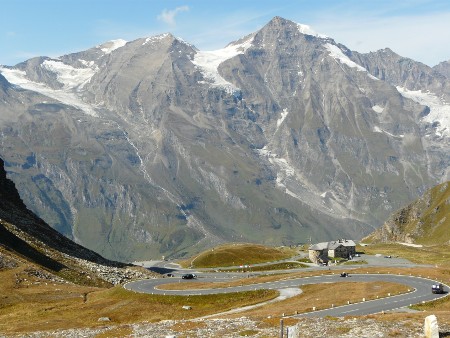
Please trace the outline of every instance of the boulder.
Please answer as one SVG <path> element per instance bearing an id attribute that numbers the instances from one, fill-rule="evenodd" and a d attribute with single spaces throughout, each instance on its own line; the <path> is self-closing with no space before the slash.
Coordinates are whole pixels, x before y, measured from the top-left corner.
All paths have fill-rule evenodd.
<path id="1" fill-rule="evenodd" d="M 108 317 L 101 317 L 97 320 L 100 322 L 103 322 L 110 321 L 112 320 Z"/>
<path id="2" fill-rule="evenodd" d="M 424 334 L 426 338 L 439 338 L 439 332 L 437 319 L 435 315 L 430 315 L 425 318 L 424 329 Z"/>

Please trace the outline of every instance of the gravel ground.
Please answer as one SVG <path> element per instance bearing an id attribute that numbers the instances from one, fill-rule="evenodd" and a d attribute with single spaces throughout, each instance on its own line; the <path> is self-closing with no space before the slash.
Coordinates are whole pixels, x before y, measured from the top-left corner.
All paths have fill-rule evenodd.
<path id="1" fill-rule="evenodd" d="M 279 337 L 281 328 L 271 327 L 257 322 L 245 317 L 234 319 L 211 319 L 176 321 L 168 320 L 155 323 L 144 323 L 116 326 L 106 326 L 95 329 L 79 329 L 55 331 L 37 332 L 29 334 L 9 337 L 28 337 L 32 338 L 51 337 L 94 337 L 101 333 L 109 337 L 116 337 L 123 336 L 125 331 L 127 337 L 153 337 L 158 338 L 173 337 L 219 337 L 230 338 L 246 336 L 257 337 Z M 423 337 L 423 324 L 411 321 L 393 322 L 386 323 L 372 319 L 360 318 L 346 319 L 336 318 L 332 319 L 316 318 L 303 319 L 294 327 L 289 327 L 289 336 L 286 335 L 286 326 L 284 337 L 318 338 L 322 337 L 333 338 L 331 337 L 352 338 L 365 337 L 369 338 L 384 337 Z M 440 326 L 441 337 L 450 337 L 450 327 Z"/>

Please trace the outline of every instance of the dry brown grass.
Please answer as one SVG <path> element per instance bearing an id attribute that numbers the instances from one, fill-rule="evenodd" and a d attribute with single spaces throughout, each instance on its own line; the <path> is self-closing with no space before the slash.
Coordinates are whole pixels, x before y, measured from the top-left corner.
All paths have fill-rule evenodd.
<path id="1" fill-rule="evenodd" d="M 13 269 L 0 271 L 0 332 L 7 333 L 105 326 L 105 322 L 98 322 L 99 317 L 108 317 L 112 320 L 107 325 L 116 325 L 147 321 L 152 322 L 167 319 L 189 319 L 203 316 L 242 306 L 250 305 L 271 299 L 277 296 L 277 292 L 272 290 L 247 292 L 223 295 L 195 296 L 186 297 L 180 296 L 166 296 L 139 294 L 128 291 L 120 287 L 105 289 L 65 284 L 49 283 L 30 276 L 16 284 L 17 276 L 22 276 L 26 266 L 21 266 Z M 193 310 L 186 310 L 182 309 L 183 304 L 191 306 Z M 125 332 L 127 328 L 117 329 Z M 106 332 L 106 336 L 114 334 Z"/>
<path id="2" fill-rule="evenodd" d="M 334 304 L 334 306 L 346 305 L 349 300 L 352 303 L 361 302 L 364 298 L 368 300 L 385 297 L 390 293 L 392 295 L 408 292 L 408 287 L 400 284 L 388 282 L 369 282 L 365 283 L 359 282 L 338 282 L 340 283 L 315 284 L 305 285 L 301 287 L 303 293 L 279 303 L 275 306 L 271 305 L 267 305 L 234 315 L 229 315 L 230 317 L 247 316 L 258 318 L 277 317 L 299 313 L 312 311 L 314 306 L 318 310 L 329 308 Z"/>
<path id="3" fill-rule="evenodd" d="M 96 335 L 95 338 L 107 338 L 126 337 L 131 337 L 133 333 L 133 329 L 131 327 L 127 326 L 117 326 L 105 332 Z"/>
<path id="4" fill-rule="evenodd" d="M 116 328 L 103 333 L 100 337 L 127 336 L 130 329 L 126 324 L 147 321 L 153 322 L 166 319 L 189 319 L 220 312 L 233 308 L 257 303 L 276 297 L 277 291 L 264 291 L 223 295 L 180 297 L 136 294 L 118 287 L 110 289 L 81 286 L 70 284 L 50 282 L 27 274 L 28 265 L 21 264 L 17 267 L 7 270 L 0 270 L 0 333 L 21 333 L 31 331 L 104 326 L 106 324 L 97 321 L 99 317 L 108 317 L 112 319 L 108 324 Z M 327 284 L 326 288 L 318 285 L 303 286 L 303 294 L 279 303 L 275 306 L 265 306 L 236 316 L 249 315 L 261 321 L 262 325 L 278 325 L 281 314 L 291 314 L 296 311 L 303 311 L 315 305 L 317 309 L 328 306 L 332 303 L 336 305 L 345 304 L 348 300 L 355 301 L 394 291 L 388 288 L 388 283 L 358 283 L 359 293 L 347 283 Z M 424 316 L 432 313 L 437 315 L 440 323 L 450 323 L 450 296 L 445 299 L 419 306 L 424 312 L 409 314 L 398 313 L 373 316 L 378 320 L 393 322 L 400 320 L 409 321 L 415 325 L 422 323 Z M 443 267 L 435 268 L 347 267 L 349 273 L 395 273 L 428 277 L 450 283 L 450 269 Z M 264 282 L 297 277 L 330 274 L 329 270 L 307 271 L 287 274 L 269 275 L 243 279 L 225 283 L 225 286 Z M 211 284 L 176 283 L 176 288 L 183 286 L 191 288 L 195 285 L 201 287 L 211 287 Z M 285 318 L 285 325 L 292 325 L 297 321 Z M 187 311 L 182 309 L 183 304 L 192 306 L 192 310 Z M 400 289 L 395 285 L 395 291 Z M 268 314 L 273 319 L 267 319 Z"/>

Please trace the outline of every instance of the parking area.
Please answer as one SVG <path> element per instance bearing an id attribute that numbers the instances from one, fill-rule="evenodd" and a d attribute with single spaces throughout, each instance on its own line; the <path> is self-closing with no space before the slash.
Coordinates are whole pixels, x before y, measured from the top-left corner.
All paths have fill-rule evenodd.
<path id="1" fill-rule="evenodd" d="M 360 257 L 355 257 L 351 260 L 355 261 L 362 260 L 366 261 L 369 265 L 384 266 L 417 266 L 417 264 L 413 263 L 410 261 L 406 259 L 400 257 L 384 255 L 385 254 L 379 253 L 381 254 L 371 255 L 361 254 Z"/>

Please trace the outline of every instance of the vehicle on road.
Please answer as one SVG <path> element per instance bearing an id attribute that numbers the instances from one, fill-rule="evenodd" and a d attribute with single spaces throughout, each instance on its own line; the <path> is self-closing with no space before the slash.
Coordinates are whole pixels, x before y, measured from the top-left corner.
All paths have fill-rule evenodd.
<path id="1" fill-rule="evenodd" d="M 361 257 L 361 255 L 357 253 L 356 253 L 354 257 Z"/>
<path id="2" fill-rule="evenodd" d="M 344 272 L 343 271 L 340 275 L 340 277 L 348 277 L 349 276 L 348 273 Z"/>
<path id="3" fill-rule="evenodd" d="M 188 274 L 183 274 L 181 278 L 184 279 L 194 279 L 198 277 L 194 274 L 190 274 L 190 273 Z"/>
<path id="4" fill-rule="evenodd" d="M 163 276 L 164 277 L 174 277 L 176 276 L 172 273 L 168 273 Z"/>
<path id="5" fill-rule="evenodd" d="M 392 258 L 392 256 L 391 255 L 387 255 L 387 256 L 384 257 L 386 258 Z"/>
<path id="6" fill-rule="evenodd" d="M 432 287 L 432 293 L 435 294 L 443 294 L 444 292 L 444 288 L 442 284 L 433 284 Z"/>

